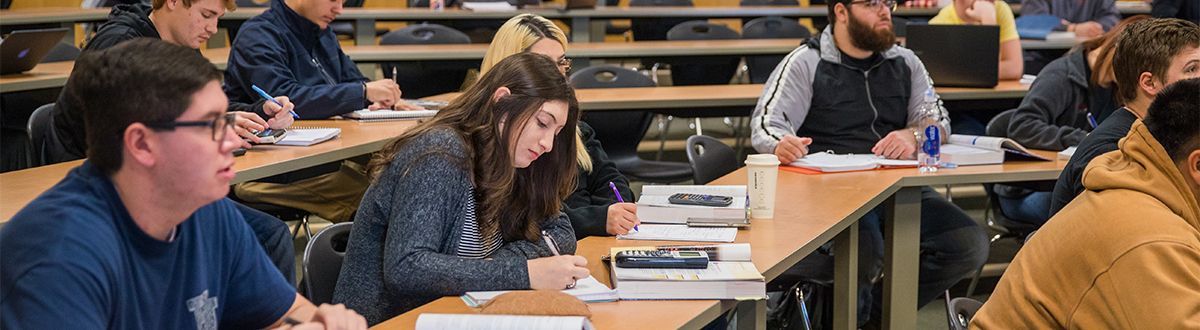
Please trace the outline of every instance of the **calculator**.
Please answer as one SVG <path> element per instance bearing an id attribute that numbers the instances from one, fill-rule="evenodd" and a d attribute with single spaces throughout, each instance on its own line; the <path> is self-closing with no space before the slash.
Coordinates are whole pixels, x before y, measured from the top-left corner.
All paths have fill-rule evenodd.
<path id="1" fill-rule="evenodd" d="M 733 198 L 729 196 L 681 193 L 680 193 L 669 196 L 668 202 L 673 204 L 694 205 L 720 207 L 728 206 L 732 204 Z"/>
<path id="2" fill-rule="evenodd" d="M 287 132 L 285 129 L 272 129 L 268 128 L 254 134 L 259 138 L 258 144 L 273 144 L 283 139 Z"/>
<path id="3" fill-rule="evenodd" d="M 627 250 L 616 253 L 616 266 L 622 268 L 671 268 L 694 269 L 706 269 L 709 263 L 709 258 L 706 252 L 702 251 L 666 251 L 656 250 L 652 251 L 640 250 Z"/>

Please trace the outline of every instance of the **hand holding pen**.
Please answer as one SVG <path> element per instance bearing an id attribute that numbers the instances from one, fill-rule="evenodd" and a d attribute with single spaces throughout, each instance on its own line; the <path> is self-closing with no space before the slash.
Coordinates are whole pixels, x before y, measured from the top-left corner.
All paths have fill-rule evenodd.
<path id="1" fill-rule="evenodd" d="M 639 231 L 638 226 L 641 222 L 637 217 L 637 208 L 636 204 L 630 203 L 626 203 L 613 182 L 609 182 L 609 186 L 618 202 L 609 206 L 607 210 L 606 224 L 605 228 L 607 233 L 611 235 L 621 235 L 630 233 L 631 231 Z"/>
<path id="2" fill-rule="evenodd" d="M 588 278 L 590 271 L 586 268 L 587 260 L 583 257 L 572 255 L 561 255 L 554 239 L 548 232 L 541 231 L 543 240 L 554 256 L 528 260 L 527 264 L 530 284 L 530 289 L 558 290 L 574 288 L 578 279 Z"/>

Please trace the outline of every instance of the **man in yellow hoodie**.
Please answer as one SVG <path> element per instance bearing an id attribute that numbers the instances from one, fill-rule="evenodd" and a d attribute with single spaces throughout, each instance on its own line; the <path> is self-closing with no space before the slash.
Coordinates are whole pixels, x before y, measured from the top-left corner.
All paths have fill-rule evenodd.
<path id="1" fill-rule="evenodd" d="M 1187 79 L 1167 87 L 1150 106 L 1144 122 L 1137 120 L 1117 150 L 1096 157 L 1082 174 L 1085 191 L 1047 222 L 1019 252 L 987 302 L 972 320 L 971 327 L 986 329 L 1200 329 L 1200 79 Z"/>

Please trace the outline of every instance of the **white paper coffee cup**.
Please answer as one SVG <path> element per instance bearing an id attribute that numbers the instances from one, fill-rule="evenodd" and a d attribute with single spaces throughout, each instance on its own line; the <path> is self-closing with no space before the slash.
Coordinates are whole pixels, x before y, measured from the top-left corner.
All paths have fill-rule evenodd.
<path id="1" fill-rule="evenodd" d="M 774 214 L 775 199 L 778 173 L 779 159 L 773 154 L 750 154 L 745 162 L 747 166 L 747 181 L 750 209 L 750 215 L 752 219 L 760 219 L 773 218 Z"/>

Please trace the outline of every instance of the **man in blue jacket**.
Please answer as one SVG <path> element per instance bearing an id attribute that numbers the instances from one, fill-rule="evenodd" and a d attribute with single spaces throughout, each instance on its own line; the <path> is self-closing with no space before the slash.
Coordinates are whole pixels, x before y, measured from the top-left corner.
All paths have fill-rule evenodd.
<path id="1" fill-rule="evenodd" d="M 400 87 L 391 80 L 368 81 L 340 48 L 336 36 L 327 26 L 342 12 L 342 2 L 326 0 L 271 0 L 270 8 L 262 14 L 247 21 L 242 27 L 233 43 L 225 76 L 225 92 L 232 101 L 251 102 L 261 97 L 250 86 L 256 85 L 273 94 L 289 95 L 295 106 L 295 110 L 302 119 L 321 119 L 362 109 L 388 109 L 394 106 L 407 107 L 401 100 Z"/>
<path id="2" fill-rule="evenodd" d="M 758 152 L 775 154 L 783 164 L 790 163 L 812 152 L 832 151 L 841 154 L 875 154 L 891 159 L 915 159 L 916 140 L 913 128 L 919 125 L 923 95 L 933 87 L 924 66 L 912 51 L 895 45 L 890 16 L 895 0 L 829 0 L 829 25 L 823 32 L 789 54 L 770 75 L 752 117 L 752 144 Z M 959 208 L 928 187 L 923 187 L 921 197 L 920 262 L 918 304 L 924 305 L 976 270 L 986 261 L 988 242 L 983 230 Z M 881 221 L 884 207 L 877 207 L 859 219 L 859 326 L 865 326 L 873 309 L 879 310 L 882 298 L 872 282 L 882 273 L 884 248 Z M 832 262 L 821 264 L 822 256 L 805 259 L 797 269 L 801 273 L 815 277 L 830 273 Z M 950 124 L 944 109 L 940 109 L 944 136 L 948 136 Z"/>

